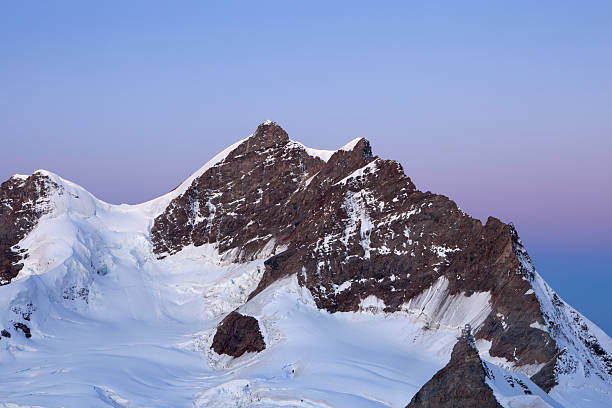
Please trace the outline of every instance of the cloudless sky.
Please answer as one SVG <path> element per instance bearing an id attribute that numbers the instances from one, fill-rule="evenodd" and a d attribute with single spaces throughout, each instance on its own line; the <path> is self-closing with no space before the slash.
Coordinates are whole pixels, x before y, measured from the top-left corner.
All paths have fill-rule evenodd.
<path id="1" fill-rule="evenodd" d="M 100 198 L 113 203 L 145 201 L 167 192 L 227 145 L 249 135 L 259 123 L 269 118 L 280 123 L 294 139 L 316 148 L 334 149 L 357 136 L 369 138 L 377 155 L 398 160 L 419 188 L 449 195 L 468 213 L 484 220 L 490 215 L 515 223 L 541 275 L 569 302 L 611 334 L 612 248 L 612 1 L 553 1 L 321 2 L 83 1 L 0 2 L 0 179 L 44 168 L 82 185 Z"/>

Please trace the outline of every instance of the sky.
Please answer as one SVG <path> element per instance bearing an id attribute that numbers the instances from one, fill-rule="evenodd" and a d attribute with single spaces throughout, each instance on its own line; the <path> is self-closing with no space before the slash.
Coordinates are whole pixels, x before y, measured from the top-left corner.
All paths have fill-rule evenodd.
<path id="1" fill-rule="evenodd" d="M 419 188 L 450 196 L 468 213 L 485 221 L 490 214 L 506 222 L 514 222 L 540 273 L 563 298 L 611 334 L 612 238 L 612 1 L 542 1 L 394 2 L 294 2 L 108 1 L 0 2 L 0 179 L 45 168 L 81 185 L 100 198 L 111 203 L 140 203 L 169 191 L 219 151 L 252 133 L 259 123 L 271 118 L 283 126 L 292 138 L 314 148 L 336 149 L 355 137 L 368 137 L 377 156 L 398 160 Z"/>

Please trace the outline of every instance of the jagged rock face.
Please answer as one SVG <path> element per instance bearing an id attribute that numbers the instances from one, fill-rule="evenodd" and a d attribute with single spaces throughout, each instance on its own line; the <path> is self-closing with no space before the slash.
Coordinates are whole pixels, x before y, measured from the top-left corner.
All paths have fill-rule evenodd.
<path id="1" fill-rule="evenodd" d="M 462 338 L 455 344 L 449 363 L 439 371 L 414 395 L 407 408 L 498 408 L 502 407 L 496 399 L 492 390 L 486 383 L 487 371 L 480 358 L 478 352 L 468 339 Z"/>
<path id="2" fill-rule="evenodd" d="M 234 249 L 239 250 L 232 260 L 247 260 L 253 258 L 270 242 L 272 246 L 285 244 L 291 235 L 300 208 L 289 203 L 291 196 L 308 177 L 320 170 L 325 162 L 307 154 L 303 146 L 290 141 L 286 132 L 275 124 L 262 124 L 251 137 L 230 153 L 226 159 L 211 168 L 195 181 L 184 194 L 173 200 L 164 212 L 156 218 L 151 231 L 155 254 L 172 254 L 191 244 L 198 246 L 208 243 L 216 243 L 221 253 Z"/>
<path id="3" fill-rule="evenodd" d="M 13 177 L 0 185 L 0 285 L 8 284 L 13 278 L 17 276 L 23 265 L 19 263 L 27 254 L 25 249 L 15 247 L 35 226 L 42 215 L 50 211 L 51 205 L 48 196 L 50 189 L 59 187 L 44 175 L 36 173 L 28 177 Z"/>
<path id="4" fill-rule="evenodd" d="M 565 352 L 564 349 L 553 358 L 547 363 L 535 374 L 530 378 L 531 380 L 546 392 L 548 393 L 558 384 L 558 380 L 557 376 L 556 367 L 558 360 Z"/>
<path id="5" fill-rule="evenodd" d="M 265 349 L 266 345 L 263 337 L 261 333 L 257 319 L 251 316 L 246 316 L 234 311 L 225 317 L 218 327 L 212 343 L 211 348 L 218 354 L 224 354 L 235 357 L 238 357 L 247 352 L 259 352 Z"/>
<path id="6" fill-rule="evenodd" d="M 519 259 L 525 258 L 529 261 L 529 256 L 524 249 L 516 231 L 512 225 L 503 224 L 505 229 L 503 239 L 504 247 L 500 254 L 501 261 L 494 276 L 481 275 L 481 279 L 493 279 L 496 285 L 492 290 L 493 311 L 475 337 L 491 340 L 492 344 L 489 352 L 492 356 L 503 357 L 520 365 L 548 362 L 554 357 L 558 350 L 555 342 L 547 332 L 536 327 L 532 327 L 534 323 L 545 328 L 546 321 L 542 314 L 540 304 L 531 286 L 534 277 L 533 272 L 525 268 Z"/>
<path id="7" fill-rule="evenodd" d="M 548 323 L 548 329 L 557 341 L 561 343 L 562 350 L 536 373 L 531 379 L 543 389 L 548 392 L 557 385 L 559 376 L 576 373 L 579 369 L 587 377 L 594 375 L 608 382 L 612 379 L 612 354 L 603 347 L 589 327 L 590 323 L 549 288 L 546 288 L 551 301 L 547 310 L 543 310 L 543 317 Z M 528 259 L 527 265 L 534 271 L 533 265 Z"/>
<path id="8" fill-rule="evenodd" d="M 251 259 L 266 251 L 277 254 L 266 261 L 264 276 L 251 298 L 280 277 L 296 273 L 300 284 L 310 290 L 318 306 L 331 312 L 358 310 L 363 299 L 373 295 L 384 302 L 386 313 L 401 310 L 404 305 L 443 278 L 448 282 L 448 295 L 470 295 L 475 292 L 490 292 L 492 311 L 475 337 L 491 341 L 490 355 L 522 365 L 548 362 L 557 352 L 555 342 L 547 332 L 530 326 L 535 323 L 545 325 L 538 300 L 531 289 L 529 274 L 522 268 L 518 259 L 522 248 L 513 227 L 491 217 L 485 225 L 462 212 L 453 201 L 444 196 L 418 191 L 398 162 L 373 157 L 369 142 L 363 138 L 350 149 L 337 151 L 325 162 L 309 155 L 303 147 L 289 140 L 287 134 L 275 123 L 263 125 L 224 160 L 204 173 L 156 219 L 152 229 L 152 236 L 157 254 L 174 253 L 191 244 L 217 243 L 221 252 L 237 251 L 232 258 L 239 260 Z"/>
<path id="9" fill-rule="evenodd" d="M 333 311 L 356 311 L 361 300 L 371 295 L 383 300 L 388 312 L 400 310 L 408 301 L 429 288 L 443 276 L 448 282 L 448 295 L 469 294 L 473 292 L 490 292 L 493 311 L 476 337 L 492 341 L 491 354 L 524 364 L 548 361 L 556 352 L 554 344 L 546 332 L 530 327 L 533 322 L 543 323 L 538 302 L 534 294 L 526 295 L 531 287 L 521 270 L 514 252 L 513 228 L 491 217 L 485 226 L 461 212 L 454 203 L 445 197 L 415 190 L 401 172 L 383 171 L 393 163 L 381 161 L 381 171 L 371 172 L 339 193 L 339 202 L 328 223 L 320 228 L 314 236 L 321 237 L 310 244 L 301 260 L 306 272 L 298 275 L 300 282 L 309 288 L 320 307 Z M 518 338 L 524 343 L 516 349 Z M 505 328 L 498 316 L 503 316 Z"/>

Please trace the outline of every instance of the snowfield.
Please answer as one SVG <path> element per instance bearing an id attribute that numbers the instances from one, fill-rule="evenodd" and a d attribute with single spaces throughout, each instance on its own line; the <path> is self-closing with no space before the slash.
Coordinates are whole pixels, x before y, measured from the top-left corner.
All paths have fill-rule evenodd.
<path id="1" fill-rule="evenodd" d="M 477 328 L 491 311 L 489 292 L 476 293 L 472 296 L 447 296 L 445 277 L 395 314 L 384 314 L 376 299 L 362 299 L 362 312 L 333 314 L 317 309 L 308 290 L 299 286 L 295 276 L 281 279 L 247 302 L 247 295 L 256 288 L 264 269 L 263 261 L 272 254 L 270 250 L 251 263 L 233 264 L 213 246 L 190 247 L 160 260 L 153 256 L 149 232 L 155 216 L 194 179 L 194 175 L 171 193 L 142 205 L 111 205 L 98 200 L 82 188 L 45 171 L 63 190 L 52 198 L 54 208 L 19 245 L 30 250 L 20 275 L 10 285 L 0 286 L 0 327 L 11 327 L 16 313 L 32 312 L 32 338 L 26 339 L 20 331 L 0 341 L 0 364 L 3 370 L 0 385 L 0 407 L 404 407 L 425 382 L 447 363 L 460 328 L 468 321 Z M 506 407 L 612 407 L 611 385 L 595 377 L 578 384 L 568 376 L 550 397 L 537 388 L 524 374 L 507 372 L 492 359 L 488 364 L 496 379 L 490 383 L 500 402 Z M 237 309 L 243 314 L 258 318 L 267 348 L 260 353 L 233 358 L 218 355 L 210 348 L 217 324 L 231 311 Z M 540 298 L 551 296 L 547 285 L 538 277 L 534 289 Z M 237 144 L 222 152 L 196 173 L 200 174 L 227 155 Z M 534 392 L 529 396 L 519 386 L 510 386 L 507 378 L 518 378 Z M 589 322 L 602 344 L 610 348 L 610 338 Z M 314 150 L 312 154 L 327 158 L 330 152 Z"/>

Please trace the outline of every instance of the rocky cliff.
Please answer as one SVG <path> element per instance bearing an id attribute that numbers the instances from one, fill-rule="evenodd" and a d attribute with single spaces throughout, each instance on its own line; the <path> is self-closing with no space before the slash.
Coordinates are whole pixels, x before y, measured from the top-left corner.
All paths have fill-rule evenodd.
<path id="1" fill-rule="evenodd" d="M 434 375 L 414 396 L 406 408 L 503 408 L 496 399 L 492 390 L 486 382 L 487 377 L 491 375 L 486 366 L 481 360 L 476 348 L 468 337 L 462 337 L 456 344 L 453 349 L 450 360 L 447 365 Z"/>
<path id="2" fill-rule="evenodd" d="M 17 276 L 22 267 L 21 261 L 27 254 L 25 249 L 19 248 L 18 244 L 34 227 L 42 215 L 49 212 L 52 208 L 52 204 L 49 199 L 49 193 L 51 189 L 59 187 L 47 177 L 39 172 L 29 176 L 15 176 L 0 185 L 0 285 L 8 284 L 11 280 Z"/>
<path id="3" fill-rule="evenodd" d="M 470 296 L 474 293 L 489 293 L 490 311 L 476 333 L 476 338 L 490 341 L 490 356 L 508 359 L 518 366 L 545 364 L 559 351 L 549 333 L 536 327 L 545 325 L 539 301 L 531 289 L 529 273 L 520 265 L 518 255 L 518 236 L 514 227 L 492 217 L 484 224 L 461 211 L 454 202 L 443 196 L 417 190 L 399 163 L 374 156 L 369 142 L 361 138 L 330 156 L 326 161 L 310 155 L 303 146 L 289 140 L 287 133 L 273 122 L 260 125 L 254 133 L 223 160 L 196 179 L 185 193 L 174 199 L 163 213 L 156 218 L 151 232 L 156 251 L 161 257 L 175 253 L 189 245 L 217 244 L 228 260 L 245 261 L 263 254 L 270 255 L 263 278 L 252 297 L 281 276 L 297 274 L 300 284 L 308 288 L 320 308 L 330 311 L 357 311 L 364 299 L 373 296 L 384 302 L 384 312 L 400 311 L 419 295 L 437 283 L 443 286 L 446 296 Z"/>

